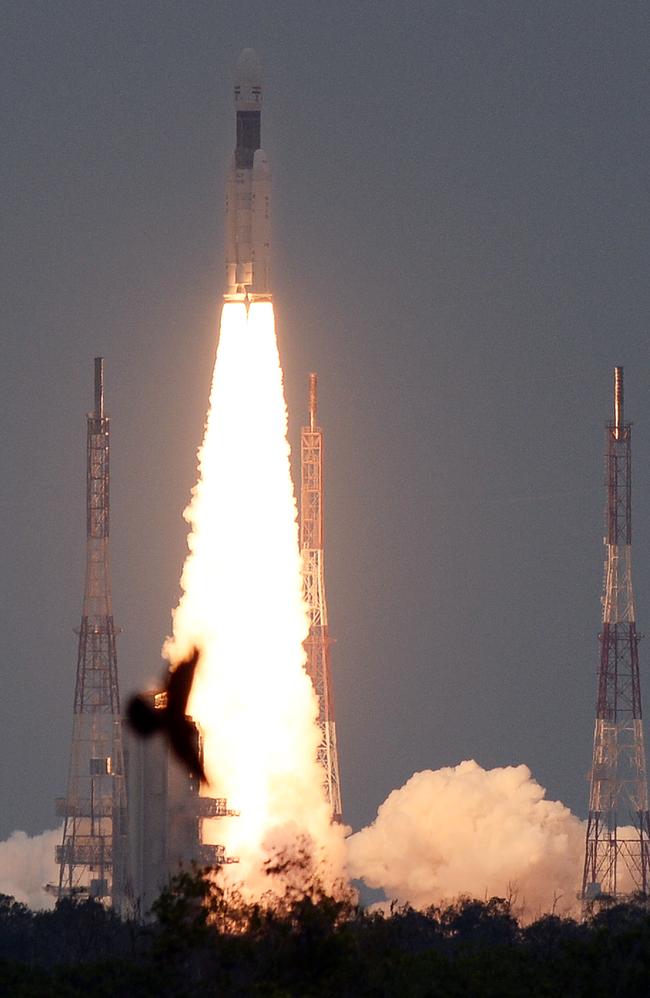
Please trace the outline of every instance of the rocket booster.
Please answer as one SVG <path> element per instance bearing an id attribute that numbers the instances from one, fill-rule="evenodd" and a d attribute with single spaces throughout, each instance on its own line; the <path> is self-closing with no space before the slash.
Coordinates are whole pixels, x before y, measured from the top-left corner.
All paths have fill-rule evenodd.
<path id="1" fill-rule="evenodd" d="M 266 156 L 260 146 L 262 95 L 260 62 L 253 49 L 245 49 L 238 59 L 235 77 L 236 145 L 228 175 L 226 193 L 226 300 L 252 301 L 271 298 L 270 269 L 270 170 Z"/>

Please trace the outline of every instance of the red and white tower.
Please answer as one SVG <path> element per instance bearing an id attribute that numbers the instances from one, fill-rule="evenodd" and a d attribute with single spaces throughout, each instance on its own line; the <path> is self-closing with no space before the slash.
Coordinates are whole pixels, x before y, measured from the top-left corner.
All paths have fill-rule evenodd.
<path id="1" fill-rule="evenodd" d="M 305 644 L 307 655 L 306 668 L 312 680 L 319 704 L 318 722 L 322 734 L 317 757 L 323 768 L 324 788 L 335 820 L 341 820 L 342 811 L 336 730 L 332 697 L 330 667 L 330 643 L 324 581 L 323 476 L 323 431 L 316 425 L 317 409 L 317 375 L 313 373 L 309 375 L 309 425 L 301 429 L 301 505 L 300 542 L 303 565 L 304 595 L 310 622 L 309 634 Z"/>
<path id="2" fill-rule="evenodd" d="M 606 425 L 606 484 L 607 490 L 603 611 L 603 628 L 600 637 L 600 659 L 589 808 L 581 898 L 587 903 L 605 897 L 618 898 L 635 894 L 647 895 L 650 885 L 650 824 L 641 702 L 638 649 L 631 567 L 631 424 L 624 421 L 623 369 L 615 369 L 614 419 Z"/>
<path id="3" fill-rule="evenodd" d="M 128 894 L 127 804 L 110 576 L 109 555 L 109 418 L 104 414 L 103 358 L 95 358 L 95 409 L 87 417 L 87 500 L 86 504 L 87 552 L 84 600 L 79 635 L 71 754 L 66 798 L 57 799 L 57 813 L 64 818 L 63 840 L 56 850 L 56 861 L 61 866 L 57 896 L 94 897 L 118 910 L 124 910 Z"/>

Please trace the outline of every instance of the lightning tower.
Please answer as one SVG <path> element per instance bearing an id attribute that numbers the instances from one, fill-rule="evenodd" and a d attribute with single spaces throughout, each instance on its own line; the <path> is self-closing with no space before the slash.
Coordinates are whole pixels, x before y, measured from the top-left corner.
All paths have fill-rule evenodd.
<path id="1" fill-rule="evenodd" d="M 57 801 L 57 813 L 64 818 L 63 840 L 56 850 L 56 861 L 61 866 L 57 896 L 94 897 L 119 911 L 125 909 L 128 893 L 127 806 L 109 560 L 109 420 L 104 411 L 103 358 L 95 358 L 95 410 L 87 415 L 87 484 L 86 525 L 87 529 L 85 590 L 79 638 L 73 714 L 73 730 L 67 796 Z"/>
<path id="2" fill-rule="evenodd" d="M 624 421 L 623 369 L 618 366 L 615 370 L 614 419 L 606 425 L 606 484 L 607 490 L 603 611 L 603 627 L 600 636 L 600 657 L 589 809 L 582 888 L 582 898 L 587 903 L 606 897 L 617 899 L 634 894 L 647 896 L 650 885 L 650 824 L 640 689 L 638 647 L 631 569 L 631 424 Z"/>
<path id="3" fill-rule="evenodd" d="M 324 537 L 323 506 L 323 432 L 317 425 L 317 377 L 313 372 L 309 377 L 309 425 L 301 429 L 301 505 L 300 542 L 303 565 L 304 595 L 309 614 L 310 628 L 305 647 L 307 654 L 306 668 L 314 686 L 319 706 L 318 724 L 322 735 L 317 756 L 323 769 L 324 788 L 335 820 L 341 820 L 342 810 L 336 732 L 331 687 L 330 664 L 330 645 L 324 579 L 323 548 Z"/>

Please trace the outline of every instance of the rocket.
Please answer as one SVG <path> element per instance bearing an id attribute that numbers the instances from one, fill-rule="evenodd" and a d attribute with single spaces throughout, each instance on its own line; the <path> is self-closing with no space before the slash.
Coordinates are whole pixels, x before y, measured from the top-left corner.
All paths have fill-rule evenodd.
<path id="1" fill-rule="evenodd" d="M 260 146 L 262 98 L 261 71 L 259 60 L 254 50 L 247 48 L 241 53 L 236 66 L 234 94 L 236 117 L 236 145 L 229 171 L 226 188 L 226 292 L 223 298 L 227 301 L 243 301 L 248 305 L 255 300 L 271 300 L 270 269 L 270 170 L 266 155 Z"/>

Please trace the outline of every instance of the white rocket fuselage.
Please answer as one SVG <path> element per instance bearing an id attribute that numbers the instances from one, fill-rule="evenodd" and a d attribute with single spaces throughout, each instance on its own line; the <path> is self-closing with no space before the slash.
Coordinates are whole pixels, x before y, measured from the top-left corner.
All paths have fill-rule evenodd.
<path id="1" fill-rule="evenodd" d="M 262 95 L 260 64 L 253 49 L 245 49 L 238 60 L 235 81 L 235 103 L 237 126 L 237 142 L 228 176 L 226 193 L 226 300 L 241 300 L 248 302 L 271 298 L 270 269 L 270 170 L 265 153 L 260 147 Z"/>

